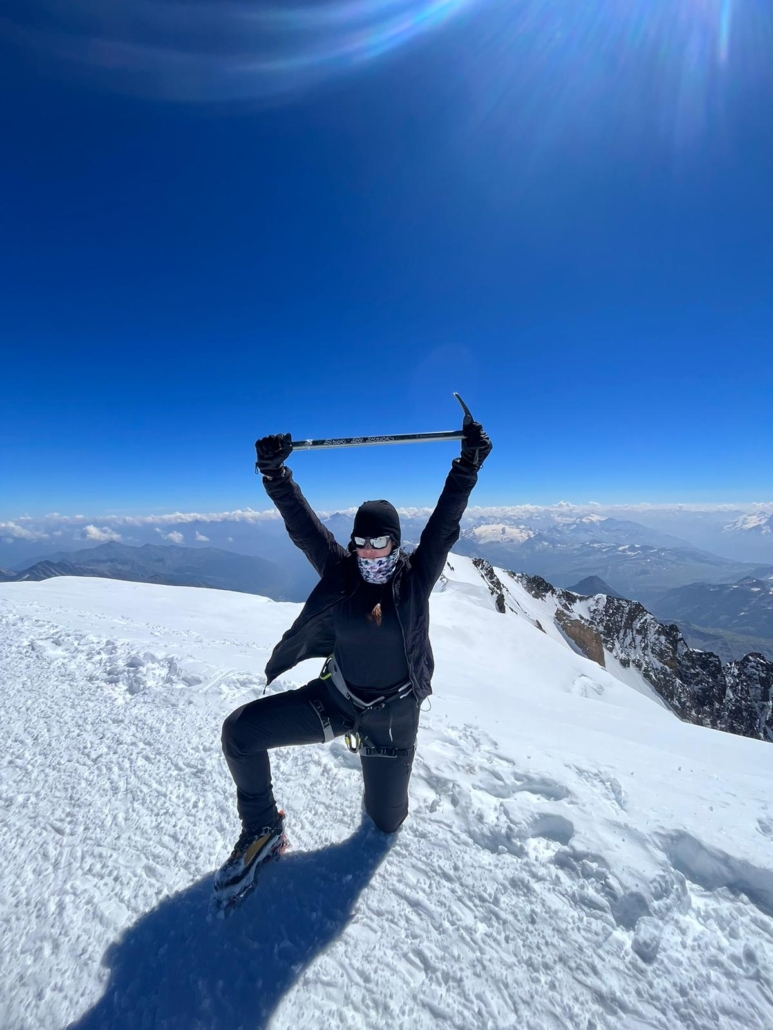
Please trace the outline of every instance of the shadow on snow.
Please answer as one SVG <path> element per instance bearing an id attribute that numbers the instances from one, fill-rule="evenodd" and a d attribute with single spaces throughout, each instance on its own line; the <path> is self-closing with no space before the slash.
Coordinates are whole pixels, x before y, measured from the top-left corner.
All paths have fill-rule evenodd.
<path id="1" fill-rule="evenodd" d="M 194 1030 L 197 1026 L 209 1030 L 262 1030 L 280 1002 L 307 967 L 340 935 L 351 919 L 358 898 L 395 840 L 394 835 L 381 834 L 367 818 L 348 840 L 310 853 L 290 853 L 266 867 L 254 892 L 226 920 L 207 918 L 212 879 L 210 875 L 161 903 L 129 929 L 106 952 L 102 963 L 112 971 L 104 994 L 89 1012 L 69 1025 L 69 1030 Z"/>

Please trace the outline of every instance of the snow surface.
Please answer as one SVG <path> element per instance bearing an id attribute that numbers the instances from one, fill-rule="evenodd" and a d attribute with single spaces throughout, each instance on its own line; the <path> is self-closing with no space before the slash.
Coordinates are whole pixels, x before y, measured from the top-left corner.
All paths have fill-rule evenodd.
<path id="1" fill-rule="evenodd" d="M 681 723 L 634 682 L 625 683 L 573 651 L 553 623 L 550 610 L 501 572 L 509 611 L 499 615 L 487 586 L 469 560 L 454 555 L 432 599 L 433 641 L 437 662 L 431 710 L 423 714 L 407 823 L 389 838 L 362 819 L 359 763 L 340 742 L 273 753 L 276 796 L 285 809 L 292 851 L 266 870 L 257 891 L 226 921 L 207 919 L 212 873 L 227 855 L 238 831 L 232 785 L 219 748 L 220 723 L 230 710 L 263 692 L 265 658 L 300 607 L 250 595 L 79 578 L 0 585 L 0 693 L 5 744 L 0 755 L 3 950 L 0 971 L 0 1025 L 4 1029 L 209 1030 L 306 1027 L 520 1030 L 771 1029 L 773 1019 L 773 746 Z M 318 673 L 317 661 L 302 665 L 268 689 L 298 686 Z"/>
<path id="2" fill-rule="evenodd" d="M 507 542 L 513 542 L 522 543 L 536 535 L 534 531 L 522 526 L 515 526 L 499 523 L 491 523 L 473 527 L 467 531 L 467 535 L 475 539 L 476 543 L 483 544 Z"/>

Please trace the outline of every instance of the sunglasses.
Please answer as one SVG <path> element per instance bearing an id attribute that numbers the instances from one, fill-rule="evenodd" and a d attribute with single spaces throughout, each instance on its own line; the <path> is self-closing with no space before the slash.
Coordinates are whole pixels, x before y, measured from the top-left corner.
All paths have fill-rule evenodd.
<path id="1" fill-rule="evenodd" d="M 369 538 L 354 536 L 351 538 L 356 548 L 361 549 L 365 548 L 380 549 L 385 548 L 391 540 L 390 535 L 385 535 Z"/>

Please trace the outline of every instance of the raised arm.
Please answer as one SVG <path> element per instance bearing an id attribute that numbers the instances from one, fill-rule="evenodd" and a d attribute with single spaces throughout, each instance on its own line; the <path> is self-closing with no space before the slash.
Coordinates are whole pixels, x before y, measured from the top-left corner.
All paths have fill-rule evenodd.
<path id="1" fill-rule="evenodd" d="M 441 574 L 448 554 L 460 536 L 460 522 L 467 505 L 469 496 L 477 481 L 478 471 L 492 448 L 491 441 L 478 422 L 470 422 L 464 426 L 465 438 L 462 444 L 462 456 L 454 460 L 437 504 L 422 533 L 411 563 L 414 573 L 424 579 L 430 590 Z"/>
<path id="2" fill-rule="evenodd" d="M 263 438 L 257 442 L 258 466 L 263 475 L 263 484 L 269 496 L 281 514 L 291 540 L 302 550 L 320 576 L 333 564 L 339 561 L 346 555 L 346 551 L 335 539 L 332 533 L 323 525 L 308 503 L 294 479 L 291 470 L 283 464 L 292 451 L 291 434 L 277 434 Z"/>

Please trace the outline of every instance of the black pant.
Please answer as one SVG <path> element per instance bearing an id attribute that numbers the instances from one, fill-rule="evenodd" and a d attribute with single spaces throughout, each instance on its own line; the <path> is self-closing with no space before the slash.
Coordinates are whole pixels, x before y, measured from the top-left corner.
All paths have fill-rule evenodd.
<path id="1" fill-rule="evenodd" d="M 237 788 L 237 806 L 242 822 L 246 827 L 259 828 L 272 823 L 277 813 L 272 787 L 268 749 L 314 743 L 341 736 L 354 726 L 355 708 L 329 682 L 315 679 L 304 687 L 261 698 L 234 711 L 223 723 L 222 741 L 225 757 Z M 406 818 L 408 811 L 408 789 L 418 728 L 419 710 L 415 697 L 411 695 L 361 715 L 359 730 L 364 746 L 408 752 L 396 755 L 361 756 L 365 795 L 365 810 L 383 832 L 394 832 Z M 330 725 L 327 735 L 322 727 L 326 717 Z"/>

